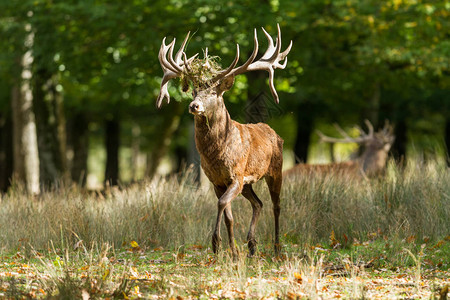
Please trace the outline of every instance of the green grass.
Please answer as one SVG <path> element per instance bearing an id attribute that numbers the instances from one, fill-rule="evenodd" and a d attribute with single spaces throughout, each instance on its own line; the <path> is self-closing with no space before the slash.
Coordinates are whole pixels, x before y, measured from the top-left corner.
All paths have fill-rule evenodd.
<path id="1" fill-rule="evenodd" d="M 27 256 L 19 253 L 2 254 L 2 265 L 0 269 L 0 297 L 75 299 L 85 294 L 93 298 L 137 298 L 182 299 L 241 298 L 256 299 L 264 297 L 269 298 L 295 299 L 303 297 L 312 299 L 341 297 L 352 299 L 360 299 L 383 295 L 389 297 L 402 295 L 422 298 L 434 296 L 437 290 L 449 283 L 449 272 L 438 268 L 433 264 L 423 264 L 421 268 L 384 264 L 386 268 L 367 264 L 375 258 L 368 247 L 360 246 L 351 251 L 334 250 L 327 248 L 309 248 L 306 255 L 300 255 L 294 250 L 288 251 L 282 259 L 272 257 L 269 252 L 260 251 L 258 256 L 248 259 L 243 248 L 237 260 L 231 258 L 227 252 L 222 252 L 215 257 L 208 248 L 204 248 L 199 245 L 186 246 L 181 249 L 143 249 L 138 247 L 119 250 L 105 244 L 89 247 L 81 247 L 74 251 L 53 249 L 41 254 L 32 250 Z M 425 256 L 437 252 L 434 244 L 430 243 L 428 248 L 423 251 Z M 398 256 L 406 259 L 410 254 L 401 250 Z M 449 241 L 438 247 L 448 251 Z"/>
<path id="2" fill-rule="evenodd" d="M 32 197 L 25 194 L 21 186 L 15 186 L 0 199 L 0 298 L 81 298 L 83 294 L 95 298 L 218 298 L 337 298 L 360 299 L 386 295 L 407 298 L 430 298 L 449 283 L 450 231 L 450 171 L 445 167 L 433 162 L 427 165 L 411 164 L 401 171 L 392 165 L 384 178 L 350 181 L 333 176 L 286 179 L 283 186 L 281 227 L 283 250 L 283 257 L 273 257 L 273 215 L 265 182 L 257 183 L 255 190 L 265 204 L 257 229 L 258 255 L 248 259 L 245 238 L 251 216 L 251 206 L 241 195 L 233 203 L 236 240 L 241 255 L 235 261 L 228 256 L 226 232 L 222 232 L 224 250 L 214 257 L 210 248 L 211 235 L 216 215 L 216 199 L 212 190 L 199 189 L 186 174 L 166 179 L 160 178 L 119 189 L 111 189 L 102 194 L 84 191 L 74 186 L 67 186 Z"/>

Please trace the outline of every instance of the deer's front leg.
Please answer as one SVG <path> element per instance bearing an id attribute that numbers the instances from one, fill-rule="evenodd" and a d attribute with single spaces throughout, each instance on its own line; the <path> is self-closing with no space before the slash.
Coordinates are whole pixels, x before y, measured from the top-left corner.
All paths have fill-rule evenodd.
<path id="1" fill-rule="evenodd" d="M 238 196 L 242 189 L 242 183 L 236 181 L 227 187 L 226 191 L 222 193 L 222 189 L 215 187 L 216 194 L 219 198 L 218 203 L 218 211 L 216 223 L 212 238 L 212 246 L 214 253 L 217 253 L 219 248 L 221 239 L 220 236 L 220 225 L 223 213 L 232 200 L 237 196 Z M 226 219 L 226 223 L 228 231 L 229 238 L 231 250 L 233 251 L 233 255 L 237 254 L 236 253 L 234 242 L 233 223 L 233 219 L 231 213 L 231 208 L 228 208 Z"/>

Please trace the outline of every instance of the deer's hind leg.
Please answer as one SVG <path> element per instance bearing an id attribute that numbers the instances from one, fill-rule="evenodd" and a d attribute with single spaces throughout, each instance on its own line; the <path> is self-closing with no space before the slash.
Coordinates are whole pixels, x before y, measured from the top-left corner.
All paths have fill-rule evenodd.
<path id="1" fill-rule="evenodd" d="M 248 234 L 247 239 L 249 250 L 249 255 L 252 256 L 256 253 L 256 242 L 255 235 L 256 225 L 260 215 L 263 205 L 262 201 L 258 197 L 253 190 L 251 185 L 248 184 L 243 186 L 242 194 L 245 198 L 249 200 L 252 206 L 253 213 Z"/>
<path id="2" fill-rule="evenodd" d="M 279 227 L 280 206 L 280 195 L 282 183 L 282 175 L 280 171 L 280 174 L 276 176 L 270 176 L 266 177 L 266 181 L 268 186 L 273 206 L 275 230 L 274 245 L 275 255 L 280 255 L 281 249 Z"/>

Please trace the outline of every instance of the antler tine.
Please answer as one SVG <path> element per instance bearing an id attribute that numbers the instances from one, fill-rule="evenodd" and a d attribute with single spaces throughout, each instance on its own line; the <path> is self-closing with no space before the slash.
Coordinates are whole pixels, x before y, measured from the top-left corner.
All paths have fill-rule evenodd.
<path id="1" fill-rule="evenodd" d="M 185 55 L 184 50 L 185 47 L 190 35 L 190 31 L 189 31 L 186 36 L 180 48 L 176 54 L 175 57 L 175 62 L 179 63 L 180 61 L 181 63 L 182 55 Z"/>
<path id="2" fill-rule="evenodd" d="M 168 60 L 171 65 L 177 72 L 178 73 L 182 73 L 183 69 L 178 63 L 181 63 L 174 60 L 173 55 L 174 47 L 176 39 L 174 38 L 172 45 L 169 49 L 168 58 Z M 178 52 L 182 51 L 181 47 L 180 50 Z"/>
<path id="3" fill-rule="evenodd" d="M 273 46 L 273 41 L 270 35 L 263 29 L 264 32 L 269 42 L 269 48 L 266 52 L 261 59 L 262 60 L 266 60 L 273 63 L 273 68 L 275 69 L 277 68 L 284 69 L 287 63 L 287 59 L 283 64 L 278 63 L 281 61 L 285 59 L 287 55 L 290 51 L 292 47 L 292 39 L 287 49 L 281 53 L 280 54 L 281 46 L 281 30 L 279 24 L 277 24 L 277 29 L 278 33 L 276 41 L 275 46 Z M 272 55 L 269 51 L 271 47 L 273 52 Z"/>
<path id="4" fill-rule="evenodd" d="M 163 78 L 161 85 L 160 92 L 156 101 L 156 104 L 157 108 L 160 108 L 162 104 L 163 99 L 165 98 L 167 99 L 167 103 L 170 103 L 170 94 L 168 93 L 168 89 L 167 84 L 170 79 Z"/>
<path id="5" fill-rule="evenodd" d="M 261 60 L 269 60 L 269 58 L 273 58 L 272 57 L 276 52 L 277 51 L 273 51 L 276 49 L 274 45 L 273 40 L 269 33 L 262 27 L 261 27 L 267 39 L 268 43 L 268 47 L 264 54 L 261 58 Z M 280 47 L 280 43 L 278 43 L 278 36 L 277 38 L 277 47 Z M 279 27 L 278 28 L 279 30 Z"/>
<path id="6" fill-rule="evenodd" d="M 273 97 L 275 102 L 278 104 L 279 104 L 279 98 L 274 85 L 274 69 L 271 68 L 267 70 L 269 74 L 269 86 Z"/>
<path id="7" fill-rule="evenodd" d="M 327 136 L 324 135 L 321 131 L 317 130 L 316 129 L 316 133 L 319 135 L 320 139 L 320 142 L 325 142 L 327 137 Z"/>
<path id="8" fill-rule="evenodd" d="M 392 144 L 395 140 L 394 129 L 392 125 L 390 124 L 388 120 L 387 121 L 386 119 L 385 124 L 382 130 L 380 130 L 378 134 L 384 142 Z M 376 133 L 375 135 L 377 135 Z"/>
<path id="9" fill-rule="evenodd" d="M 387 121 L 386 119 L 385 124 L 383 128 L 383 132 L 387 135 L 389 134 L 390 136 L 393 132 L 393 127 L 390 123 L 388 119 Z"/>
<path id="10" fill-rule="evenodd" d="M 281 31 L 278 23 L 277 25 L 277 37 L 275 46 L 275 50 L 273 54 L 268 60 L 271 61 L 275 61 L 279 55 L 280 54 L 281 46 Z M 278 62 L 275 63 L 277 64 L 273 67 L 278 67 Z"/>
<path id="11" fill-rule="evenodd" d="M 338 138 L 335 138 L 324 135 L 321 131 L 317 130 L 316 131 L 319 136 L 321 142 L 336 143 L 350 143 L 354 142 L 350 137 L 342 139 Z"/>
<path id="12" fill-rule="evenodd" d="M 162 43 L 158 56 L 160 63 L 164 73 L 163 78 L 161 83 L 160 92 L 156 101 L 157 108 L 160 108 L 162 104 L 163 99 L 166 98 L 168 104 L 170 101 L 170 96 L 168 92 L 168 83 L 172 78 L 180 77 L 183 72 L 185 68 L 189 71 L 189 65 L 192 60 L 199 54 L 196 54 L 189 59 L 186 58 L 186 54 L 183 52 L 189 37 L 190 33 L 189 31 L 180 48 L 177 52 L 174 60 L 173 55 L 176 39 L 174 38 L 172 42 L 167 45 L 165 44 L 166 38 L 164 36 Z"/>
<path id="13" fill-rule="evenodd" d="M 160 49 L 158 56 L 158 58 L 164 71 L 167 69 L 175 73 L 176 71 L 176 69 L 172 67 L 170 63 L 168 62 L 166 57 L 169 50 L 174 44 L 175 43 L 175 39 L 170 43 L 167 46 L 165 43 L 166 37 L 164 37 Z"/>
<path id="14" fill-rule="evenodd" d="M 233 69 L 236 65 L 239 59 L 240 53 L 239 44 L 236 44 L 236 55 L 233 61 L 228 68 L 219 73 L 217 76 L 212 79 L 212 82 L 215 82 L 227 76 L 230 76 L 234 71 Z"/>
<path id="15" fill-rule="evenodd" d="M 287 49 L 280 54 L 281 59 L 279 60 L 282 60 L 286 58 L 286 57 L 289 53 L 291 49 L 293 44 L 292 40 L 291 40 L 288 47 L 287 48 Z M 286 65 L 287 60 L 286 60 L 282 68 L 281 67 L 279 68 L 284 69 Z"/>
<path id="16" fill-rule="evenodd" d="M 198 53 L 197 53 L 190 58 L 188 60 L 187 57 L 185 53 L 183 53 L 183 60 L 185 64 L 186 65 L 184 65 L 188 72 L 189 72 L 193 69 L 190 68 L 190 65 L 194 59 L 198 56 Z"/>
<path id="17" fill-rule="evenodd" d="M 355 139 L 351 137 L 336 123 L 333 124 L 333 125 L 338 132 L 344 137 L 344 139 L 353 141 Z"/>
<path id="18" fill-rule="evenodd" d="M 374 135 L 374 128 L 371 122 L 367 119 L 364 120 L 364 121 L 366 125 L 369 130 L 368 134 L 366 134 L 370 137 L 373 137 Z"/>
<path id="19" fill-rule="evenodd" d="M 259 46 L 257 36 L 257 32 L 255 27 L 254 32 L 254 48 L 252 53 L 248 60 L 239 68 L 246 68 L 253 62 L 257 55 L 259 48 Z"/>

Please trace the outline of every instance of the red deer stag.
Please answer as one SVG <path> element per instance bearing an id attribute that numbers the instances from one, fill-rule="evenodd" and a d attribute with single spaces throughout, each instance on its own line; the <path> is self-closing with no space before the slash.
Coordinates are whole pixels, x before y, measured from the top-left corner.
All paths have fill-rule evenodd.
<path id="1" fill-rule="evenodd" d="M 280 252 L 279 233 L 280 193 L 282 182 L 282 150 L 283 140 L 266 124 L 241 124 L 231 119 L 223 101 L 223 94 L 233 86 L 235 76 L 251 71 L 264 70 L 269 73 L 269 83 L 272 94 L 277 104 L 279 100 L 274 85 L 274 70 L 278 68 L 284 69 L 287 63 L 286 57 L 291 49 L 292 41 L 286 50 L 280 53 L 281 47 L 281 32 L 277 24 L 278 34 L 275 45 L 270 35 L 262 28 L 268 41 L 268 48 L 262 57 L 255 61 L 258 51 L 258 43 L 256 29 L 254 31 L 254 48 L 252 54 L 245 63 L 240 66 L 236 67 L 239 59 L 239 45 L 237 44 L 236 55 L 230 66 L 221 70 L 207 54 L 206 48 L 204 60 L 196 59 L 197 54 L 188 59 L 184 51 L 189 36 L 189 32 L 178 51 L 173 58 L 175 39 L 167 46 L 164 37 L 159 54 L 159 58 L 164 74 L 161 85 L 160 93 L 157 99 L 157 107 L 160 107 L 164 98 L 170 101 L 167 86 L 169 80 L 178 77 L 183 79 L 183 88 L 186 92 L 186 82 L 190 81 L 193 86 L 193 100 L 189 105 L 189 112 L 194 115 L 196 146 L 201 158 L 201 166 L 207 176 L 212 183 L 218 200 L 218 213 L 212 239 L 212 248 L 216 254 L 221 243 L 220 230 L 221 219 L 224 213 L 229 240 L 229 244 L 234 257 L 237 253 L 234 240 L 231 201 L 241 193 L 251 204 L 253 213 L 247 238 L 250 255 L 254 255 L 256 248 L 255 232 L 256 226 L 263 204 L 252 188 L 252 184 L 265 177 L 273 204 L 273 210 L 275 221 L 275 236 L 274 241 L 276 255 Z"/>
<path id="2" fill-rule="evenodd" d="M 364 120 L 369 131 L 366 133 L 359 127 L 357 127 L 360 133 L 358 137 L 354 138 L 350 137 L 341 127 L 335 125 L 336 129 L 339 131 L 343 138 L 336 138 L 325 136 L 322 132 L 318 131 L 318 133 L 322 142 L 337 143 L 356 143 L 363 146 L 363 151 L 361 155 L 354 160 L 339 163 L 321 164 L 296 164 L 293 168 L 286 170 L 282 175 L 286 177 L 297 174 L 314 173 L 328 173 L 360 177 L 380 175 L 384 171 L 390 149 L 395 139 L 392 126 L 386 123 L 384 128 L 375 133 L 373 126 L 368 120 Z"/>

